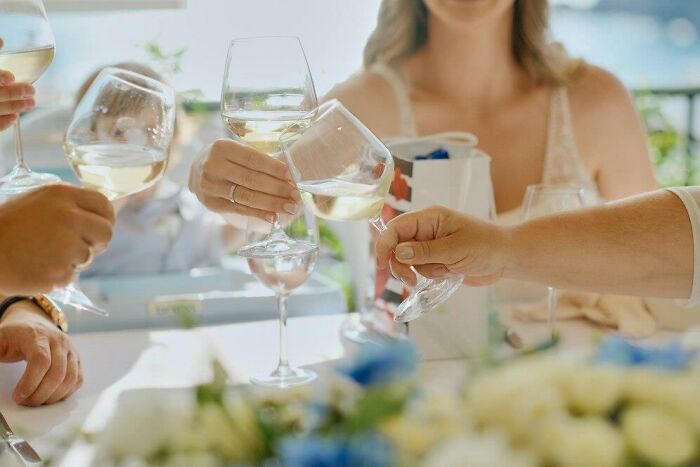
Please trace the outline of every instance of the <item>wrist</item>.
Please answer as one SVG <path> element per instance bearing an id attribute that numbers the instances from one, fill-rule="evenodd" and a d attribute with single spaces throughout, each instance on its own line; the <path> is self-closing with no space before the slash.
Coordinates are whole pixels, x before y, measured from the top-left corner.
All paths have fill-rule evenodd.
<path id="1" fill-rule="evenodd" d="M 0 319 L 0 324 L 17 319 L 24 321 L 28 319 L 51 322 L 51 320 L 41 308 L 40 308 L 28 298 L 10 305 Z"/>
<path id="2" fill-rule="evenodd" d="M 519 269 L 520 258 L 518 242 L 520 234 L 517 226 L 513 227 L 501 227 L 497 236 L 496 249 L 496 257 L 497 263 L 501 269 L 503 278 L 515 278 Z"/>

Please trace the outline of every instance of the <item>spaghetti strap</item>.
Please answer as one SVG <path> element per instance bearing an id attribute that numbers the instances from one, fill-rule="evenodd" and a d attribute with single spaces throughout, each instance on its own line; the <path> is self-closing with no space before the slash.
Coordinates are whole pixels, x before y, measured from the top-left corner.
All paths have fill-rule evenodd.
<path id="1" fill-rule="evenodd" d="M 399 136 L 404 137 L 413 137 L 417 136 L 417 128 L 411 104 L 409 89 L 404 79 L 397 70 L 385 63 L 378 62 L 372 65 L 370 70 L 381 76 L 393 90 L 397 105 L 397 110 L 399 118 Z"/>

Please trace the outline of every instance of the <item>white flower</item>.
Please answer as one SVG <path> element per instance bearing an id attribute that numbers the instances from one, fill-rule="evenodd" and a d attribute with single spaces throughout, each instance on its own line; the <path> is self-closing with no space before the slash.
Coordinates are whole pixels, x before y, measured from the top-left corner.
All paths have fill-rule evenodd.
<path id="1" fill-rule="evenodd" d="M 575 412 L 586 415 L 601 415 L 607 413 L 614 408 L 622 396 L 624 383 L 623 376 L 619 370 L 604 366 L 590 366 L 576 365 L 569 369 L 560 381 L 560 387 L 569 408 Z"/>
<path id="2" fill-rule="evenodd" d="M 632 451 L 639 457 L 649 462 L 663 466 L 669 466 L 684 465 L 692 459 L 696 452 L 695 436 L 691 427 L 681 418 L 658 406 L 648 405 L 632 406 L 622 416 L 622 427 L 625 438 Z"/>
<path id="3" fill-rule="evenodd" d="M 546 459 L 559 467 L 614 467 L 619 464 L 623 456 L 624 446 L 621 435 L 614 427 L 604 420 L 596 418 L 576 418 L 566 417 L 546 423 L 538 433 L 536 443 L 538 452 Z"/>
<path id="4" fill-rule="evenodd" d="M 253 459 L 262 448 L 262 436 L 260 432 L 252 409 L 243 398 L 238 397 L 227 401 L 225 409 L 215 404 L 207 404 L 201 407 L 198 414 L 199 423 L 208 445 L 215 452 L 230 460 L 243 461 Z"/>
<path id="5" fill-rule="evenodd" d="M 473 433 L 462 435 L 442 443 L 433 451 L 426 456 L 422 464 L 423 467 L 532 467 L 536 465 L 535 460 L 529 455 L 512 450 L 504 437 L 494 434 L 484 434 Z"/>

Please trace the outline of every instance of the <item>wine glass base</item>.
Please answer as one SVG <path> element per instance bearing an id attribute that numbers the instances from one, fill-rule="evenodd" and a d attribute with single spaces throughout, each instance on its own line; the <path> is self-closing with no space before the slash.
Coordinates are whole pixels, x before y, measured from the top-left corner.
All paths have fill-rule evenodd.
<path id="1" fill-rule="evenodd" d="M 0 179 L 0 196 L 6 197 L 20 194 L 45 185 L 61 182 L 61 180 L 58 176 L 47 173 L 40 173 L 28 171 L 15 171 L 10 174 Z"/>
<path id="2" fill-rule="evenodd" d="M 299 255 L 308 253 L 313 250 L 317 250 L 318 246 L 302 241 L 297 241 L 286 236 L 282 238 L 267 239 L 262 241 L 246 245 L 240 248 L 237 253 L 244 258 L 269 258 L 278 256 L 293 255 Z"/>
<path id="3" fill-rule="evenodd" d="M 342 338 L 357 344 L 365 344 L 369 343 L 378 344 L 384 344 L 393 339 L 405 337 L 403 331 L 397 329 L 395 323 L 389 318 L 385 318 L 374 311 L 368 311 L 364 313 L 352 313 L 344 320 L 340 331 Z"/>
<path id="4" fill-rule="evenodd" d="M 318 378 L 317 373 L 311 370 L 302 368 L 288 368 L 283 371 L 277 370 L 268 375 L 257 376 L 253 376 L 250 378 L 250 382 L 255 385 L 269 387 L 285 388 L 299 386 L 311 383 Z"/>
<path id="5" fill-rule="evenodd" d="M 95 305 L 90 298 L 72 284 L 65 287 L 52 290 L 47 296 L 53 300 L 67 306 L 69 306 L 79 311 L 86 311 L 104 317 L 108 317 L 109 313 L 105 310 Z"/>
<path id="6" fill-rule="evenodd" d="M 435 280 L 428 282 L 426 286 L 420 289 L 414 289 L 410 296 L 398 306 L 394 321 L 406 323 L 415 320 L 449 298 L 462 284 L 463 278 L 461 275 L 439 280 Z"/>

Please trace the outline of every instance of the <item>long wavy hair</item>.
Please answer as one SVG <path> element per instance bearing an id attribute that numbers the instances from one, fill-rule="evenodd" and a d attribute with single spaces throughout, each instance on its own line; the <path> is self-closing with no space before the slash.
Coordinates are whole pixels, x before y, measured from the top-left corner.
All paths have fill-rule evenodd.
<path id="1" fill-rule="evenodd" d="M 561 44 L 553 42 L 548 38 L 549 5 L 547 0 L 515 0 L 512 28 L 512 52 L 517 62 L 535 81 L 555 85 L 565 85 L 575 78 L 582 69 L 582 61 L 569 57 Z M 364 64 L 366 68 L 377 62 L 391 63 L 414 53 L 428 40 L 428 11 L 422 0 L 383 0 L 380 6 L 377 24 L 364 49 Z"/>

